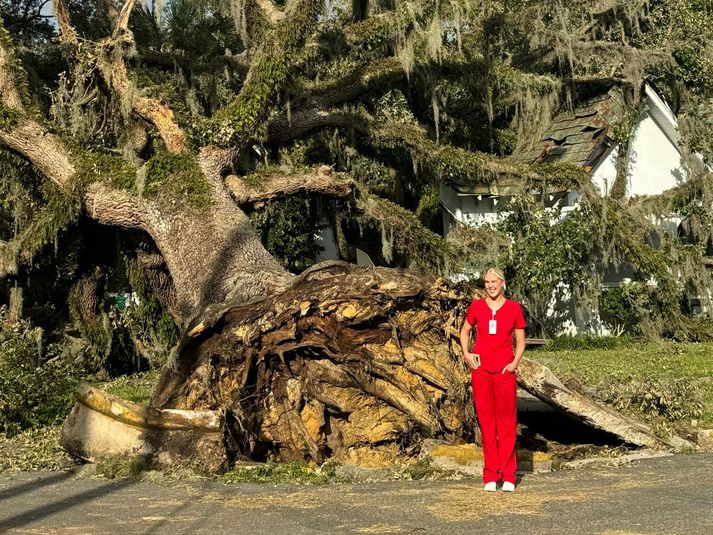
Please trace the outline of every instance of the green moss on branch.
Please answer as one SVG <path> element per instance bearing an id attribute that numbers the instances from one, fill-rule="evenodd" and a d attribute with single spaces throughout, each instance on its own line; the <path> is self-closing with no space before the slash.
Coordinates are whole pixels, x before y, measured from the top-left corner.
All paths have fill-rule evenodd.
<path id="1" fill-rule="evenodd" d="M 361 219 L 366 223 L 377 222 L 382 225 L 382 238 L 392 242 L 382 244 L 389 249 L 393 246 L 396 251 L 422 267 L 438 272 L 447 264 L 451 255 L 451 246 L 441 237 L 424 227 L 414 213 L 390 201 L 376 197 L 361 189 L 357 198 L 357 207 L 362 213 Z"/>
<path id="2" fill-rule="evenodd" d="M 271 105 L 278 91 L 287 81 L 293 62 L 299 55 L 305 39 L 317 23 L 317 18 L 324 8 L 324 4 L 319 0 L 303 0 L 296 3 L 294 7 L 269 35 L 265 36 L 263 45 L 255 60 L 242 89 L 234 101 L 217 113 L 214 117 L 196 125 L 195 130 L 198 143 L 202 145 L 210 144 L 223 147 L 241 147 L 251 139 L 259 138 L 264 135 L 265 123 Z"/>
<path id="3" fill-rule="evenodd" d="M 146 164 L 144 194 L 148 198 L 157 199 L 181 206 L 189 206 L 201 209 L 207 208 L 212 201 L 211 187 L 193 155 L 187 153 L 173 154 L 163 150 L 158 150 Z"/>

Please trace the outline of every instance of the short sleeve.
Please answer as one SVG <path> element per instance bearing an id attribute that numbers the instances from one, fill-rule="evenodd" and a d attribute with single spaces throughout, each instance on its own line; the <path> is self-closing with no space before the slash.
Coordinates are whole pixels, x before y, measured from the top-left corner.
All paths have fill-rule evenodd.
<path id="1" fill-rule="evenodd" d="M 514 327 L 516 329 L 525 329 L 527 325 L 522 311 L 521 305 L 518 303 L 516 303 L 516 309 Z"/>
<path id="2" fill-rule="evenodd" d="M 472 326 L 475 324 L 476 320 L 476 300 L 472 301 L 467 312 L 466 317 L 466 321 Z"/>

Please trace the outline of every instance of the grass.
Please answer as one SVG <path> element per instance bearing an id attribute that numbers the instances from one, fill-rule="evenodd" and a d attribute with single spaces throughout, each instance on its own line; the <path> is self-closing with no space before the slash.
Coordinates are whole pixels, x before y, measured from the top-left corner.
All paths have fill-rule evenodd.
<path id="1" fill-rule="evenodd" d="M 330 463 L 325 463 L 320 468 L 303 462 L 292 462 L 290 463 L 268 463 L 263 465 L 247 466 L 238 466 L 221 476 L 219 480 L 225 483 L 286 483 L 309 484 L 327 484 L 335 478 L 334 466 Z"/>
<path id="2" fill-rule="evenodd" d="M 160 373 L 159 369 L 146 372 L 127 376 L 119 377 L 109 381 L 98 383 L 95 386 L 110 394 L 114 395 L 122 399 L 146 406 L 149 402 L 152 392 Z"/>
<path id="3" fill-rule="evenodd" d="M 688 385 L 702 402 L 701 414 L 697 417 L 700 427 L 713 427 L 713 343 L 680 343 L 668 341 L 657 341 L 648 343 L 622 344 L 612 349 L 575 349 L 552 350 L 546 348 L 528 352 L 527 356 L 550 367 L 557 374 L 577 380 L 587 387 L 601 390 L 605 385 L 615 383 L 622 385 L 640 383 L 644 389 L 648 386 L 652 389 L 668 384 Z M 684 403 L 688 400 L 675 400 Z M 687 391 L 679 388 L 681 392 Z"/>
<path id="4" fill-rule="evenodd" d="M 138 456 L 128 458 L 116 457 L 108 458 L 92 464 L 87 465 L 80 475 L 80 479 L 139 479 L 146 472 L 150 471 L 153 467 L 153 462 L 151 458 L 146 456 Z"/>

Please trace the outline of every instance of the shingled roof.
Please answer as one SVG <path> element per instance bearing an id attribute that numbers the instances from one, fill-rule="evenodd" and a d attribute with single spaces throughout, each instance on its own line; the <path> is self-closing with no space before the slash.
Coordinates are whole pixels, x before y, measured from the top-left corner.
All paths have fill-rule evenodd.
<path id="1" fill-rule="evenodd" d="M 540 141 L 532 149 L 517 156 L 517 160 L 530 163 L 549 162 L 568 162 L 580 165 L 590 172 L 608 152 L 613 143 L 612 134 L 613 127 L 625 111 L 621 89 L 614 87 L 606 93 L 588 100 L 574 109 L 557 115 Z"/>

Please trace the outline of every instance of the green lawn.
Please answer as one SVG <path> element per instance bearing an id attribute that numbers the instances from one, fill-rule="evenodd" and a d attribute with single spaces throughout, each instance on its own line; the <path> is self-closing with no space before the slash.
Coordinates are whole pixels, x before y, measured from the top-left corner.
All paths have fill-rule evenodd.
<path id="1" fill-rule="evenodd" d="M 153 389 L 158 379 L 160 370 L 153 370 L 144 373 L 118 377 L 109 381 L 94 384 L 94 386 L 120 398 L 125 400 L 144 405 L 148 405 Z"/>
<path id="2" fill-rule="evenodd" d="M 527 357 L 545 364 L 562 377 L 575 379 L 604 397 L 614 388 L 621 394 L 625 392 L 635 393 L 641 397 L 641 402 L 649 408 L 653 403 L 653 397 L 680 409 L 679 413 L 673 411 L 667 416 L 669 420 L 677 420 L 677 414 L 685 412 L 691 403 L 701 402 L 700 414 L 689 415 L 689 419 L 697 419 L 701 427 L 713 427 L 713 343 L 681 343 L 660 341 L 648 343 L 632 343 L 609 349 L 586 349 L 550 351 L 545 348 L 526 352 Z"/>

